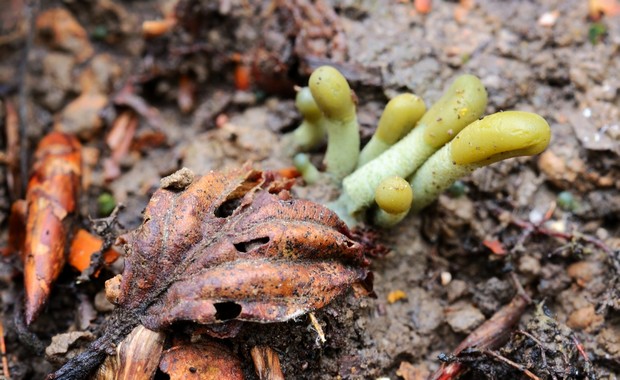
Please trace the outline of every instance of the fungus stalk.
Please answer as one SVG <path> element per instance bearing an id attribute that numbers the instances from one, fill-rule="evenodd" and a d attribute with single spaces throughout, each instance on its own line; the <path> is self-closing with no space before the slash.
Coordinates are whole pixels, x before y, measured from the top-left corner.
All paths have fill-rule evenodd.
<path id="1" fill-rule="evenodd" d="M 292 137 L 295 148 L 303 151 L 307 151 L 313 149 L 321 143 L 325 135 L 325 128 L 323 120 L 323 115 L 313 98 L 309 87 L 303 87 L 297 92 L 295 104 L 297 108 L 303 117 L 303 120 L 299 127 L 292 132 Z"/>
<path id="2" fill-rule="evenodd" d="M 327 172 L 333 175 L 335 179 L 342 179 L 355 169 L 359 154 L 360 145 L 359 128 L 357 120 L 354 96 L 344 76 L 335 68 L 328 66 L 321 66 L 311 74 L 309 81 L 309 87 L 313 98 L 324 116 L 324 123 L 328 138 L 327 149 L 324 160 Z"/>
<path id="3" fill-rule="evenodd" d="M 413 129 L 414 126 L 426 111 L 426 107 L 422 99 L 410 93 L 406 93 L 397 96 L 388 102 L 381 116 L 375 133 L 361 152 L 358 163 L 358 168 L 362 166 L 380 155 Z"/>
<path id="4" fill-rule="evenodd" d="M 458 77 L 446 92 L 424 115 L 412 131 L 382 154 L 354 172 L 343 180 L 343 193 L 337 202 L 348 214 L 353 215 L 372 204 L 376 187 L 384 179 L 391 176 L 399 176 L 407 179 L 430 156 L 450 140 L 467 125 L 476 120 L 483 114 L 487 101 L 487 93 L 480 80 L 472 75 L 463 75 Z"/>
<path id="5" fill-rule="evenodd" d="M 408 213 L 412 205 L 413 195 L 412 189 L 409 183 L 401 177 L 393 176 L 385 179 L 380 183 L 375 192 L 375 200 L 378 206 L 373 215 L 373 221 L 375 225 L 384 228 L 388 228 L 393 226 L 400 222 Z"/>
<path id="6" fill-rule="evenodd" d="M 304 153 L 298 153 L 293 159 L 293 163 L 296 169 L 300 172 L 302 177 L 307 184 L 312 184 L 318 181 L 321 175 L 317 168 L 311 162 L 308 155 Z"/>
<path id="7" fill-rule="evenodd" d="M 549 144 L 551 131 L 548 123 L 539 115 L 527 112 L 517 111 L 507 111 L 493 114 L 472 123 L 462 130 L 455 139 L 431 156 L 414 175 L 411 181 L 411 185 L 415 196 L 412 209 L 416 213 L 435 200 L 441 192 L 450 186 L 458 179 L 469 174 L 479 168 L 501 160 L 513 157 L 535 155 L 541 153 Z"/>

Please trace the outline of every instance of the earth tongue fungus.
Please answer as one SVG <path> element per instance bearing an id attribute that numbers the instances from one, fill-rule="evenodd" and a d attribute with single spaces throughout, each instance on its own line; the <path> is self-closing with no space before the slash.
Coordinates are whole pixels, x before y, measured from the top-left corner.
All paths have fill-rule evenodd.
<path id="1" fill-rule="evenodd" d="M 385 151 L 411 131 L 417 122 L 426 111 L 426 107 L 422 99 L 410 93 L 406 93 L 397 96 L 388 102 L 382 114 L 377 126 L 376 132 L 361 151 L 358 163 L 358 168 L 374 159 Z"/>
<path id="2" fill-rule="evenodd" d="M 291 134 L 295 148 L 304 151 L 310 150 L 321 144 L 325 135 L 325 124 L 323 114 L 315 102 L 309 87 L 303 87 L 297 92 L 295 104 L 297 108 L 303 117 L 303 120 L 299 127 L 294 130 Z"/>
<path id="3" fill-rule="evenodd" d="M 381 117 L 375 134 L 359 155 L 350 146 L 346 149 L 341 149 L 345 140 L 357 142 L 350 137 L 343 138 L 344 128 L 339 130 L 338 144 L 333 143 L 336 139 L 329 138 L 326 157 L 337 151 L 339 159 L 326 160 L 329 170 L 338 177 L 343 177 L 341 197 L 330 205 L 351 227 L 365 215 L 366 210 L 376 204 L 378 208 L 370 214 L 372 221 L 380 226 L 385 227 L 395 224 L 407 214 L 409 205 L 414 212 L 418 212 L 437 198 L 440 193 L 461 177 L 469 174 L 477 168 L 508 158 L 538 154 L 546 148 L 550 139 L 550 127 L 543 118 L 535 114 L 516 111 L 500 112 L 478 120 L 483 114 L 487 104 L 487 92 L 479 78 L 467 74 L 457 77 L 439 100 L 426 112 L 423 101 L 413 94 L 401 94 L 389 102 Z M 341 125 L 346 120 L 355 120 L 355 105 L 348 95 L 349 89 L 344 78 L 332 67 L 321 67 L 310 76 L 310 89 L 317 104 L 325 116 L 333 125 L 326 130 L 336 130 L 335 125 Z M 406 179 L 410 181 L 413 201 L 403 202 L 403 208 L 397 211 L 384 204 L 383 192 L 395 192 L 397 188 L 410 192 L 400 185 L 396 186 L 393 177 L 398 177 L 401 183 Z M 353 161 L 357 162 L 356 170 L 348 175 Z M 344 154 L 351 156 L 347 159 L 343 158 Z"/>
<path id="4" fill-rule="evenodd" d="M 295 167 L 300 173 L 302 177 L 307 184 L 312 184 L 318 181 L 320 177 L 320 173 L 316 167 L 312 163 L 309 158 L 308 154 L 303 153 L 299 153 L 294 156 L 293 161 Z"/>
<path id="5" fill-rule="evenodd" d="M 412 209 L 417 212 L 435 200 L 441 192 L 450 186 L 458 179 L 471 173 L 476 169 L 507 158 L 539 154 L 548 146 L 550 139 L 550 128 L 546 121 L 537 114 L 519 111 L 507 111 L 490 115 L 469 125 L 464 129 L 450 142 L 430 157 L 414 175 L 411 184 L 415 197 Z"/>
<path id="6" fill-rule="evenodd" d="M 177 322 L 204 325 L 219 337 L 234 335 L 240 320 L 264 323 L 286 321 L 322 307 L 352 286 L 359 294 L 371 293 L 371 281 L 363 251 L 368 248 L 354 240 L 347 226 L 329 209 L 309 201 L 292 199 L 289 192 L 293 181 L 280 179 L 273 173 L 255 171 L 247 166 L 230 172 L 211 172 L 188 183 L 183 178 L 164 182 L 165 186 L 154 193 L 145 211 L 144 220 L 140 227 L 119 238 L 126 252 L 124 273 L 106 282 L 106 296 L 118 306 L 101 336 L 86 350 L 47 378 L 66 379 L 87 378 L 115 346 L 140 324 L 153 331 L 161 331 Z"/>
<path id="7" fill-rule="evenodd" d="M 462 75 L 456 79 L 443 96 L 424 114 L 412 131 L 378 157 L 358 169 L 343 180 L 343 192 L 341 198 L 338 202 L 347 214 L 356 216 L 359 212 L 372 205 L 375 190 L 382 180 L 391 176 L 399 176 L 405 178 L 411 176 L 422 163 L 443 145 L 450 140 L 468 124 L 478 119 L 483 113 L 487 103 L 487 92 L 478 78 L 472 75 Z"/>
<path id="8" fill-rule="evenodd" d="M 375 225 L 385 228 L 392 227 L 403 219 L 409 213 L 413 199 L 413 193 L 410 185 L 403 177 L 394 176 L 383 179 L 375 191 L 375 200 L 377 207 L 374 213 L 373 221 Z"/>
<path id="9" fill-rule="evenodd" d="M 355 100 L 355 96 L 343 75 L 333 67 L 323 66 L 316 69 L 309 78 L 309 87 L 313 98 L 324 116 L 324 123 L 328 140 L 324 161 L 327 173 L 331 174 L 335 179 L 340 180 L 353 171 L 357 164 L 360 148 L 359 126 L 357 120 Z"/>

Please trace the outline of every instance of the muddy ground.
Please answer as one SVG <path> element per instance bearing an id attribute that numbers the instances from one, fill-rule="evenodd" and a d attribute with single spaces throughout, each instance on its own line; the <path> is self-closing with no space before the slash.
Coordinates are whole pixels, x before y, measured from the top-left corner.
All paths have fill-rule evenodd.
<path id="1" fill-rule="evenodd" d="M 184 166 L 197 173 L 238 166 L 249 160 L 262 169 L 280 169 L 292 166 L 290 150 L 283 135 L 301 122 L 293 103 L 293 85 L 304 86 L 312 69 L 324 63 L 340 67 L 358 96 L 363 139 L 368 139 L 388 98 L 409 90 L 432 104 L 455 75 L 469 73 L 479 76 L 489 92 L 488 113 L 511 109 L 537 112 L 550 123 L 553 136 L 548 150 L 538 157 L 513 159 L 480 170 L 463 180 L 460 190 L 445 195 L 419 215 L 410 215 L 394 229 L 379 232 L 379 241 L 391 249 L 387 256 L 372 261 L 377 299 L 345 296 L 316 313 L 328 339 L 322 344 L 306 318 L 274 325 L 245 325 L 238 336 L 225 342 L 241 359 L 248 379 L 256 378 L 249 352 L 255 344 L 268 345 L 278 351 L 286 377 L 292 379 L 424 379 L 441 365 L 440 353 L 450 353 L 467 334 L 511 300 L 515 292 L 508 273 L 514 273 L 533 301 L 517 326 L 548 344 L 560 344 L 546 353 L 551 363 L 545 367 L 534 343 L 523 344 L 516 333 L 501 354 L 529 367 L 538 379 L 583 378 L 617 379 L 620 374 L 619 253 L 620 237 L 620 16 L 605 15 L 598 21 L 591 20 L 586 1 L 474 1 L 470 9 L 459 2 L 435 0 L 429 14 L 419 14 L 410 2 L 341 1 L 212 1 L 202 5 L 191 1 L 56 1 L 35 5 L 31 16 L 26 1 L 13 0 L 2 12 L 2 38 L 0 46 L 0 92 L 5 125 L 7 104 L 14 104 L 25 120 L 29 157 L 37 141 L 55 125 L 79 136 L 88 151 L 86 190 L 82 198 L 80 224 L 89 226 L 89 217 L 101 216 L 96 201 L 107 192 L 126 207 L 120 212 L 120 223 L 126 231 L 140 224 L 142 210 L 161 178 Z M 96 331 L 110 309 L 101 303 L 102 281 L 120 271 L 120 261 L 94 281 L 76 283 L 74 270 L 64 270 L 45 312 L 32 328 L 45 345 L 56 334 L 72 330 Z M 40 378 L 54 367 L 17 338 L 13 322 L 15 301 L 21 294 L 21 280 L 11 269 L 20 265 L 9 255 L 2 260 L 2 308 L 9 367 L 13 379 Z M 48 35 L 28 32 L 28 20 L 54 7 L 68 10 L 88 34 L 64 45 Z M 112 154 L 104 140 L 118 114 L 128 107 L 141 114 L 133 147 L 112 169 L 102 162 Z M 480 355 L 466 378 L 527 378 L 524 371 Z M 304 185 L 301 180 L 295 190 L 296 195 L 325 203 L 338 195 L 338 189 L 327 184 Z M 89 100 L 72 110 L 68 105 L 86 91 L 79 79 L 91 67 L 104 101 Z M 160 19 L 167 14 L 177 14 L 177 24 L 161 35 L 145 39 L 141 29 L 143 21 Z M 17 191 L 8 182 L 10 167 L 3 166 L 0 212 L 4 240 L 10 203 Z M 559 325 L 549 331 L 536 325 L 544 317 L 534 312 L 541 303 Z M 405 297 L 391 304 L 387 295 L 400 289 Z M 321 161 L 323 147 L 311 154 L 316 163 Z M 246 68 L 250 75 L 250 87 L 243 91 Z M 552 364 L 553 352 L 566 354 Z M 507 253 L 497 253 L 497 241 Z M 581 342 L 585 355 L 576 349 Z"/>

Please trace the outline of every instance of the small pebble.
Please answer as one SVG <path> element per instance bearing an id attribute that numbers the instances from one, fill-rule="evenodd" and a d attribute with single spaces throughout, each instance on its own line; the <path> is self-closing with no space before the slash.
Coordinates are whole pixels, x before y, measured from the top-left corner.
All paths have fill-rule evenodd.
<path id="1" fill-rule="evenodd" d="M 463 302 L 459 302 L 446 310 L 446 320 L 454 332 L 461 333 L 469 333 L 485 321 L 485 317 L 480 310 L 479 310 L 471 304 Z"/>
<path id="2" fill-rule="evenodd" d="M 452 276 L 450 272 L 444 271 L 440 274 L 441 285 L 443 286 L 447 286 L 452 280 Z"/>

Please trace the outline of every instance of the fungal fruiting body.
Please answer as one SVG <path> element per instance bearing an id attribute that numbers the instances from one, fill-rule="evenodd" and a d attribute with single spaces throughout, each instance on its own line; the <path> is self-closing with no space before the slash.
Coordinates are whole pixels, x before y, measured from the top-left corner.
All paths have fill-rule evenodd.
<path id="1" fill-rule="evenodd" d="M 311 162 L 308 155 L 304 153 L 297 153 L 293 159 L 293 163 L 296 169 L 300 172 L 302 177 L 307 184 L 312 184 L 318 181 L 321 175 L 317 168 Z"/>
<path id="2" fill-rule="evenodd" d="M 328 139 L 327 148 L 324 160 L 326 171 L 336 179 L 340 180 L 355 169 L 359 154 L 360 147 L 359 126 L 357 121 L 356 108 L 353 94 L 344 76 L 335 68 L 328 66 L 323 66 L 316 69 L 311 75 L 309 81 L 309 87 L 313 98 L 324 117 L 324 123 Z"/>
<path id="3" fill-rule="evenodd" d="M 411 186 L 404 178 L 396 176 L 392 176 L 381 181 L 375 192 L 375 200 L 377 207 L 374 213 L 373 218 L 374 224 L 384 228 L 392 227 L 401 221 L 408 213 L 411 207 L 413 199 L 413 194 Z"/>
<path id="4" fill-rule="evenodd" d="M 295 103 L 296 107 L 303 117 L 302 123 L 292 133 L 293 142 L 297 148 L 303 151 L 307 151 L 314 148 L 321 143 L 325 135 L 325 126 L 323 120 L 323 114 L 317 105 L 308 87 L 302 87 L 297 93 Z"/>
<path id="5" fill-rule="evenodd" d="M 476 169 L 507 158 L 534 155 L 542 152 L 549 144 L 551 133 L 548 123 L 540 116 L 533 113 L 518 111 L 507 111 L 493 114 L 472 123 L 464 129 L 450 142 L 430 157 L 416 172 L 411 180 L 411 184 L 415 197 L 412 208 L 413 212 L 418 212 L 437 198 L 439 194 L 451 185 L 458 179 L 471 173 Z"/>
<path id="6" fill-rule="evenodd" d="M 376 130 L 370 141 L 365 145 L 360 154 L 358 164 L 358 168 L 372 160 L 387 150 L 405 135 L 410 132 L 426 111 L 426 107 L 423 100 L 419 97 L 410 93 L 406 93 L 397 96 L 388 102 L 381 116 Z"/>
<path id="7" fill-rule="evenodd" d="M 338 202 L 350 215 L 356 215 L 365 208 L 371 205 L 374 199 L 374 192 L 380 182 L 384 179 L 391 176 L 410 177 L 421 164 L 444 144 L 449 141 L 468 124 L 477 119 L 483 114 L 487 101 L 487 93 L 480 80 L 472 75 L 463 75 L 458 77 L 442 97 L 423 116 L 412 131 L 378 157 L 358 169 L 343 180 L 343 193 Z"/>

